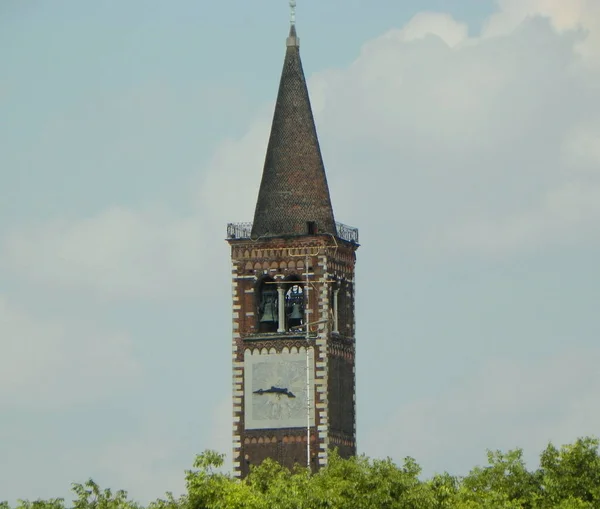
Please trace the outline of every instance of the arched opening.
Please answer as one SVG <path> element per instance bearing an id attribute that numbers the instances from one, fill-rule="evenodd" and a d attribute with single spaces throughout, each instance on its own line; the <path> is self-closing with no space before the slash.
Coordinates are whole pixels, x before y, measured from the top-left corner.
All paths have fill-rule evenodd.
<path id="1" fill-rule="evenodd" d="M 271 277 L 264 277 L 259 282 L 256 293 L 257 297 L 257 327 L 259 332 L 276 332 L 278 327 L 278 294 L 276 285 Z"/>
<path id="2" fill-rule="evenodd" d="M 306 307 L 304 287 L 301 282 L 297 277 L 290 277 L 287 281 L 285 297 L 286 330 L 293 330 L 301 328 L 305 323 L 305 305 Z"/>
<path id="3" fill-rule="evenodd" d="M 330 282 L 328 290 L 329 304 L 329 318 L 332 329 L 330 330 L 335 334 L 339 334 L 339 307 L 340 281 L 334 277 Z"/>
<path id="4" fill-rule="evenodd" d="M 337 308 L 337 317 L 338 323 L 337 332 L 343 335 L 352 336 L 353 332 L 352 330 L 353 320 L 352 309 L 353 311 L 352 292 L 352 283 L 345 279 L 343 279 L 338 282 Z"/>

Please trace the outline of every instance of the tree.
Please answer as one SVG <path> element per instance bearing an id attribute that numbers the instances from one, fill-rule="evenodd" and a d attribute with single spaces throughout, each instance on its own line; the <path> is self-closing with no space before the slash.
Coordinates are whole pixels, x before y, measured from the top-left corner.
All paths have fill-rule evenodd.
<path id="1" fill-rule="evenodd" d="M 598 451 L 599 439 L 586 437 L 578 439 L 574 444 L 561 446 L 560 450 L 551 444 L 541 453 L 539 472 L 547 504 L 542 507 L 558 507 L 564 503 L 574 504 L 578 501 L 589 504 L 589 507 L 600 507 L 600 457 Z M 571 507 L 588 507 L 574 505 Z"/>
<path id="2" fill-rule="evenodd" d="M 270 459 L 253 468 L 247 479 L 240 480 L 220 471 L 225 456 L 214 451 L 208 451 L 196 457 L 192 470 L 185 471 L 186 493 L 177 498 L 171 493 L 149 504 L 149 509 L 431 509 L 600 509 L 600 471 L 599 440 L 594 438 L 582 438 L 558 449 L 551 444 L 541 453 L 539 469 L 531 471 L 526 468 L 521 448 L 506 452 L 488 451 L 487 466 L 473 468 L 466 477 L 456 477 L 446 473 L 434 476 L 429 480 L 420 480 L 421 468 L 413 458 L 406 458 L 400 467 L 390 459 L 372 459 L 362 456 L 344 460 L 333 450 L 327 466 L 313 474 L 298 465 L 292 472 Z M 75 496 L 71 509 L 142 509 L 140 505 L 130 500 L 126 492 L 100 488 L 92 479 L 84 483 L 71 485 Z M 67 509 L 62 499 L 19 501 L 16 509 Z M 0 503 L 0 509 L 11 509 L 6 502 Z"/>
<path id="3" fill-rule="evenodd" d="M 528 471 L 523 460 L 523 452 L 520 448 L 506 453 L 499 451 L 488 451 L 488 466 L 474 468 L 462 481 L 462 485 L 456 498 L 468 508 L 470 503 L 485 504 L 480 507 L 517 508 L 529 509 L 535 507 L 540 497 L 541 492 L 539 480 L 539 474 Z"/>
<path id="4" fill-rule="evenodd" d="M 141 509 L 141 505 L 127 499 L 127 492 L 123 490 L 119 490 L 114 493 L 109 489 L 102 490 L 91 478 L 83 484 L 73 483 L 72 490 L 77 496 L 73 503 L 73 509 Z"/>

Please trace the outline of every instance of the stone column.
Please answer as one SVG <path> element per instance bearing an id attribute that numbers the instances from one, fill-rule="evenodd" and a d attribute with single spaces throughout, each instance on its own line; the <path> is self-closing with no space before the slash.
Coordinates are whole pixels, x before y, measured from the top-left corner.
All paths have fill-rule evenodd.
<path id="1" fill-rule="evenodd" d="M 335 288 L 333 294 L 333 309 L 334 313 L 333 330 L 332 332 L 338 334 L 339 332 L 339 327 L 338 316 L 339 318 L 338 309 L 338 298 L 339 288 Z"/>
<path id="2" fill-rule="evenodd" d="M 285 289 L 284 285 L 280 283 L 277 287 L 278 297 L 278 327 L 277 332 L 281 333 L 285 332 Z"/>

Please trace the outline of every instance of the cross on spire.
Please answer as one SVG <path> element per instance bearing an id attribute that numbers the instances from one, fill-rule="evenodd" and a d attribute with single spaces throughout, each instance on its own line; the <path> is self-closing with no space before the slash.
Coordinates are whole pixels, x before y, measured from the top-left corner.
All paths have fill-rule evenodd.
<path id="1" fill-rule="evenodd" d="M 289 1 L 290 9 L 290 23 L 291 25 L 295 25 L 296 10 L 296 0 L 291 0 Z"/>

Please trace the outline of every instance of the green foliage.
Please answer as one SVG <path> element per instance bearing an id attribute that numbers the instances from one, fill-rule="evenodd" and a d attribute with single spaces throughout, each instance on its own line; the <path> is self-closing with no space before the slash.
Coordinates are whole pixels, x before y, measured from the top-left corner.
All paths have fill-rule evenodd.
<path id="1" fill-rule="evenodd" d="M 216 471 L 224 463 L 224 456 L 214 451 L 208 451 L 197 456 L 193 466 L 198 470 L 186 471 L 186 478 L 187 493 L 181 500 L 181 509 L 220 509 L 224 508 L 239 509 L 258 509 L 264 507 L 260 495 L 253 490 L 248 484 L 234 479 L 229 475 L 220 473 Z"/>
<path id="2" fill-rule="evenodd" d="M 534 507 L 540 495 L 539 474 L 528 471 L 522 458 L 522 450 L 518 449 L 507 453 L 488 451 L 488 466 L 474 468 L 467 477 L 463 479 L 462 485 L 457 498 L 464 503 L 471 502 L 482 503 L 484 507 L 529 508 Z"/>
<path id="3" fill-rule="evenodd" d="M 31 502 L 30 501 L 22 500 L 18 501 L 17 509 L 65 509 L 64 500 L 60 498 L 54 498 L 56 499 L 43 500 L 39 500 Z M 0 506 L 3 507 L 8 508 L 8 503 L 4 506 Z"/>
<path id="4" fill-rule="evenodd" d="M 73 509 L 139 509 L 141 506 L 127 499 L 127 491 L 119 490 L 113 494 L 110 489 L 106 489 L 102 490 L 91 478 L 83 484 L 73 483 L 72 490 L 77 497 L 73 503 Z"/>
<path id="5" fill-rule="evenodd" d="M 388 460 L 372 460 L 364 456 L 344 460 L 333 450 L 328 465 L 315 474 L 309 474 L 306 469 L 299 467 L 290 471 L 270 459 L 254 467 L 246 480 L 239 480 L 220 471 L 225 456 L 214 451 L 207 451 L 197 456 L 192 469 L 185 473 L 186 493 L 177 498 L 170 493 L 148 505 L 148 509 L 453 509 L 600 509 L 600 469 L 599 440 L 594 438 L 580 438 L 575 443 L 557 448 L 551 444 L 541 453 L 539 469 L 532 471 L 527 469 L 520 449 L 505 452 L 489 450 L 487 466 L 473 468 L 467 476 L 460 478 L 447 473 L 436 475 L 428 480 L 420 480 L 421 468 L 413 458 L 406 458 L 401 467 Z M 140 505 L 128 499 L 126 491 L 102 489 L 91 479 L 83 484 L 73 484 L 73 509 L 142 509 Z M 30 502 L 20 500 L 15 509 L 67 509 L 62 498 Z M 6 502 L 0 502 L 0 509 L 11 509 Z"/>
<path id="6" fill-rule="evenodd" d="M 541 455 L 540 462 L 540 473 L 545 494 L 548 503 L 545 507 L 563 507 L 561 504 L 572 504 L 564 507 L 600 507 L 600 457 L 598 453 L 599 440 L 594 438 L 580 438 L 573 444 L 564 446 L 559 450 L 551 444 L 546 449 Z M 575 505 L 580 501 L 589 505 Z"/>

